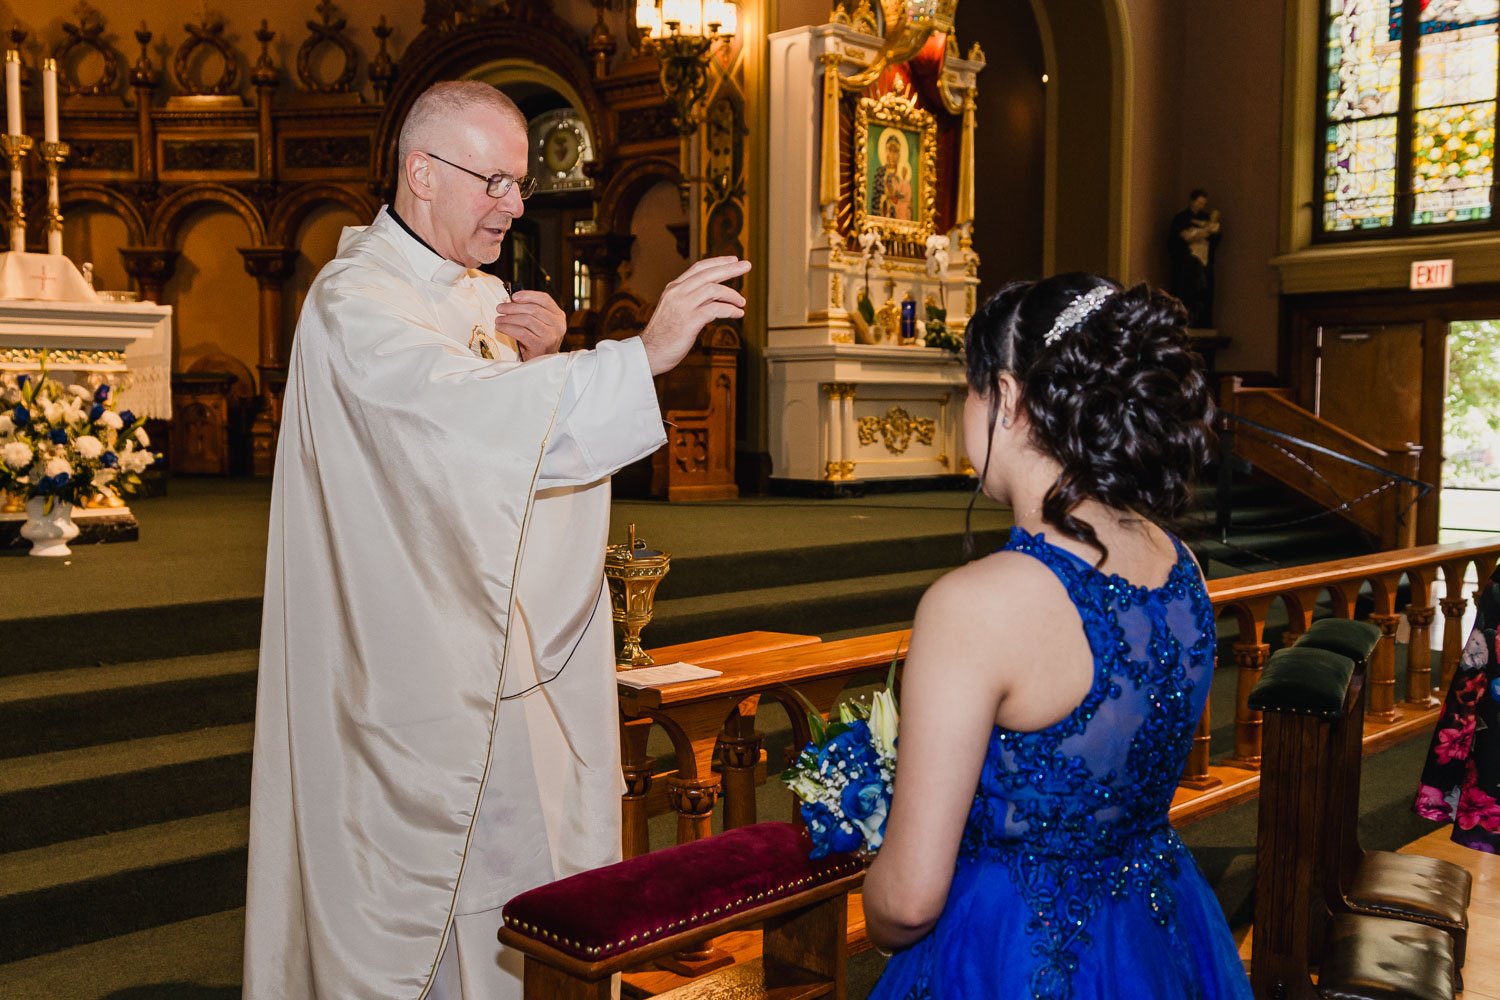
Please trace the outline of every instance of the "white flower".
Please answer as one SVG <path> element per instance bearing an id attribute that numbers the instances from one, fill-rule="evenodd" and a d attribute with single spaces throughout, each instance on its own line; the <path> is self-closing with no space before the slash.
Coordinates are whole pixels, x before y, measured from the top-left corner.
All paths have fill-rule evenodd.
<path id="1" fill-rule="evenodd" d="M 146 448 L 150 447 L 150 440 L 143 426 L 135 429 L 134 436 L 135 440 L 139 443 L 141 447 Z"/>
<path id="2" fill-rule="evenodd" d="M 98 458 L 103 454 L 104 446 L 98 438 L 90 435 L 82 435 L 74 440 L 74 446 L 80 456 L 87 460 L 93 460 Z"/>
<path id="3" fill-rule="evenodd" d="M 887 689 L 882 689 L 874 694 L 872 701 L 872 709 L 869 723 L 872 735 L 883 758 L 888 756 L 893 758 L 898 729 L 898 713 L 893 694 Z"/>
<path id="4" fill-rule="evenodd" d="M 82 400 L 92 401 L 93 393 L 88 387 L 82 385 L 74 384 L 67 387 L 68 392 Z"/>
<path id="5" fill-rule="evenodd" d="M 13 432 L 14 426 L 12 415 L 9 413 L 0 413 L 0 434 L 7 435 Z"/>
<path id="6" fill-rule="evenodd" d="M 21 442 L 13 442 L 0 446 L 0 456 L 8 466 L 14 469 L 24 469 L 33 462 L 33 453 L 30 446 Z"/>
<path id="7" fill-rule="evenodd" d="M 119 454 L 120 469 L 127 473 L 139 473 L 145 470 L 154 460 L 154 455 L 148 452 L 129 450 Z"/>
<path id="8" fill-rule="evenodd" d="M 100 417 L 97 422 L 103 426 L 118 430 L 123 427 L 123 423 L 119 415 L 112 410 L 106 410 Z"/>
<path id="9" fill-rule="evenodd" d="M 67 460 L 60 457 L 54 457 L 46 462 L 43 471 L 45 477 L 52 477 L 60 475 L 72 476 L 74 469 Z"/>
<path id="10" fill-rule="evenodd" d="M 60 404 L 50 399 L 40 400 L 43 417 L 46 422 L 50 424 L 57 424 L 62 422 L 65 415 L 65 408 Z"/>

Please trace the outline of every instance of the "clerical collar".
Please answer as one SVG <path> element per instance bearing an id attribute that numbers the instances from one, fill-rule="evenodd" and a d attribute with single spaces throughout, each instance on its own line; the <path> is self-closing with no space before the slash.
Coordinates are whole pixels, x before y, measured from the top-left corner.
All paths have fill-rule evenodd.
<path id="1" fill-rule="evenodd" d="M 411 237 L 427 250 L 440 258 L 445 259 L 429 243 L 413 230 L 411 226 L 399 215 L 393 203 L 386 206 L 387 214 Z"/>

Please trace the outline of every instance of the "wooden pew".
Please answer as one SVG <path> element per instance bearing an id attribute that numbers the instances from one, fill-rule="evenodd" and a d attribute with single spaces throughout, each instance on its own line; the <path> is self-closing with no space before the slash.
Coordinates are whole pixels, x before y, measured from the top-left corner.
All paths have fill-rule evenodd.
<path id="1" fill-rule="evenodd" d="M 1435 926 L 1453 938 L 1456 975 L 1460 989 L 1469 927 L 1467 912 L 1472 890 L 1472 875 L 1459 865 L 1438 859 L 1386 851 L 1366 852 L 1361 846 L 1358 831 L 1358 812 L 1361 782 L 1363 698 L 1355 698 L 1349 710 L 1333 724 L 1333 787 L 1327 835 L 1323 839 L 1326 903 L 1333 912 L 1389 917 Z M 1380 638 L 1380 630 L 1369 623 L 1327 618 L 1314 624 L 1297 642 L 1297 647 L 1327 650 L 1350 658 L 1360 684 Z"/>
<path id="2" fill-rule="evenodd" d="M 1416 1000 L 1452 1000 L 1455 988 L 1453 941 L 1448 934 L 1423 924 L 1348 913 L 1333 915 L 1326 905 L 1325 884 L 1338 875 L 1325 866 L 1322 840 L 1332 835 L 1333 813 L 1337 803 L 1338 720 L 1354 710 L 1363 693 L 1363 680 L 1347 657 L 1314 648 L 1288 648 L 1272 656 L 1250 697 L 1251 706 L 1264 713 L 1265 733 L 1257 829 L 1252 984 L 1257 998 L 1375 1000 L 1401 997 Z"/>
<path id="3" fill-rule="evenodd" d="M 662 1000 L 844 998 L 848 893 L 863 880 L 864 862 L 847 854 L 812 862 L 805 832 L 790 824 L 765 822 L 639 857 L 542 886 L 514 898 L 504 908 L 499 941 L 524 953 L 524 995 L 527 1000 L 610 1000 L 612 975 L 752 925 L 764 928 L 761 959 L 717 971 L 661 996 Z"/>

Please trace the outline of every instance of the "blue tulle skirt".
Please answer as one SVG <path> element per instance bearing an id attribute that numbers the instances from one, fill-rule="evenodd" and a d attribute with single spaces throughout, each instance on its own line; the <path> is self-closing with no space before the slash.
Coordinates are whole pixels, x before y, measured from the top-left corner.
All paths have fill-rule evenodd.
<path id="1" fill-rule="evenodd" d="M 1045 935 L 1026 930 L 1034 918 L 1026 900 L 1015 890 L 1008 865 L 992 860 L 964 860 L 959 863 L 944 912 L 935 928 L 925 938 L 891 958 L 870 1000 L 962 1000 L 966 998 L 1044 998 L 1048 1000 L 1253 1000 L 1248 979 L 1216 897 L 1184 848 L 1169 887 L 1175 914 L 1165 927 L 1154 918 L 1147 900 L 1131 896 L 1102 899 L 1066 952 L 1077 965 L 1068 973 L 1046 959 Z"/>

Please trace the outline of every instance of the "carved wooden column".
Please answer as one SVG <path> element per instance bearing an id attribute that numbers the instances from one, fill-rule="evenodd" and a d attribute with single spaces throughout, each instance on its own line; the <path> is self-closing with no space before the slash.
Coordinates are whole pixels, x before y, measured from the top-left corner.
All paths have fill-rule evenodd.
<path id="1" fill-rule="evenodd" d="M 1398 717 L 1395 705 L 1394 692 L 1395 638 L 1400 621 L 1400 615 L 1393 613 L 1374 613 L 1369 616 L 1369 621 L 1380 628 L 1382 635 L 1372 655 L 1367 682 L 1367 716 L 1382 722 L 1394 722 Z"/>
<path id="2" fill-rule="evenodd" d="M 720 791 L 720 778 L 716 775 L 711 774 L 705 777 L 690 777 L 674 776 L 668 779 L 668 797 L 678 816 L 677 843 L 681 844 L 708 837 L 711 833 L 712 814 Z"/>
<path id="3" fill-rule="evenodd" d="M 1444 620 L 1443 646 L 1441 664 L 1440 686 L 1446 689 L 1460 660 L 1465 638 L 1461 633 L 1462 619 L 1468 607 L 1468 599 L 1462 596 L 1462 583 L 1461 576 L 1456 586 L 1450 578 L 1448 596 L 1439 601 Z"/>
<path id="4" fill-rule="evenodd" d="M 292 274 L 299 251 L 280 246 L 238 248 L 247 272 L 257 279 L 259 291 L 259 358 L 260 404 L 251 432 L 254 471 L 256 475 L 269 475 L 273 472 L 276 435 L 280 420 L 281 392 L 285 382 L 286 367 L 283 330 L 282 288 L 285 281 Z"/>
<path id="5" fill-rule="evenodd" d="M 648 799 L 656 759 L 648 755 L 646 750 L 651 724 L 650 719 L 629 719 L 621 717 L 622 771 L 627 790 L 622 797 L 622 857 L 626 859 L 650 852 L 648 828 Z"/>
<path id="6" fill-rule="evenodd" d="M 1195 731 L 1189 754 L 1179 784 L 1197 790 L 1210 789 L 1223 783 L 1220 779 L 1209 774 L 1211 726 L 1209 703 L 1206 699 L 1198 725 Z"/>
<path id="7" fill-rule="evenodd" d="M 1256 618 L 1256 642 L 1238 642 L 1233 646 L 1238 675 L 1237 704 L 1245 706 L 1245 711 L 1237 713 L 1233 755 L 1226 761 L 1234 766 L 1255 769 L 1260 768 L 1263 724 L 1261 712 L 1248 710 L 1249 694 L 1259 679 L 1270 652 L 1269 644 L 1258 641 L 1265 618 L 1261 615 Z"/>
<path id="8" fill-rule="evenodd" d="M 634 234 L 598 233 L 586 233 L 570 236 L 569 241 L 575 258 L 589 268 L 591 284 L 591 307 L 597 310 L 618 289 L 620 265 L 629 260 L 635 239 Z"/>
<path id="9" fill-rule="evenodd" d="M 269 46 L 277 33 L 269 29 L 267 21 L 263 19 L 254 34 L 261 47 L 260 56 L 251 73 L 251 81 L 255 88 L 260 138 L 260 161 L 257 165 L 258 172 L 263 183 L 274 185 L 276 174 L 276 144 L 274 131 L 273 104 L 280 78 L 280 73 L 269 56 Z"/>
<path id="10" fill-rule="evenodd" d="M 143 300 L 160 303 L 164 286 L 173 276 L 179 251 L 165 247 L 140 246 L 119 248 L 124 268 L 138 284 L 140 295 Z"/>
<path id="11" fill-rule="evenodd" d="M 152 64 L 149 53 L 149 46 L 153 36 L 143 21 L 140 28 L 133 33 L 141 48 L 141 54 L 130 74 L 130 84 L 135 94 L 137 118 L 136 153 L 138 163 L 137 178 L 139 184 L 148 188 L 154 186 L 157 178 L 155 131 L 152 115 L 155 91 L 160 82 L 160 73 Z"/>
<path id="12" fill-rule="evenodd" d="M 757 820 L 755 794 L 755 774 L 762 752 L 763 734 L 754 731 L 744 734 L 727 731 L 718 738 L 717 747 L 723 769 L 723 781 L 725 801 L 724 826 L 726 830 L 754 824 Z M 753 717 L 747 721 L 753 724 Z"/>
<path id="13" fill-rule="evenodd" d="M 1407 704 L 1419 710 L 1425 710 L 1437 703 L 1432 694 L 1431 659 L 1431 641 L 1430 630 L 1436 616 L 1436 608 L 1430 606 L 1420 607 L 1411 604 L 1404 610 L 1409 626 Z"/>

